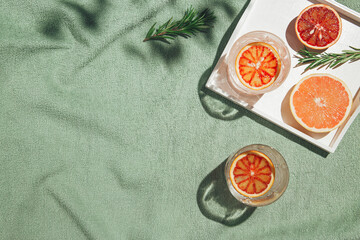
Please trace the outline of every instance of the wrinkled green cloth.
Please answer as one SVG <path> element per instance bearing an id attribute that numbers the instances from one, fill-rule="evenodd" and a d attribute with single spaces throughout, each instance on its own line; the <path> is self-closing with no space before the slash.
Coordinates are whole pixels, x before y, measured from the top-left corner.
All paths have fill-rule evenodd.
<path id="1" fill-rule="evenodd" d="M 76 0 L 0 0 L 0 239 L 236 239 L 341 239 L 354 240 L 360 238 L 360 144 L 360 118 L 354 121 L 335 153 L 329 154 L 269 122 L 205 89 L 204 85 L 247 4 L 246 0 L 202 1 Z M 239 204 L 226 191 L 222 173 L 225 159 L 236 149 L 254 143 L 262 143 L 276 148 L 286 158 L 290 172 L 290 182 L 284 195 L 272 205 L 259 208 L 250 208 Z M 154 22 L 163 23 L 171 17 L 180 18 L 190 5 L 197 9 L 208 7 L 215 12 L 217 20 L 212 31 L 188 39 L 178 38 L 171 44 L 156 42 L 142 42 L 148 29 Z M 360 12 L 359 2 L 354 0 L 338 1 Z"/>

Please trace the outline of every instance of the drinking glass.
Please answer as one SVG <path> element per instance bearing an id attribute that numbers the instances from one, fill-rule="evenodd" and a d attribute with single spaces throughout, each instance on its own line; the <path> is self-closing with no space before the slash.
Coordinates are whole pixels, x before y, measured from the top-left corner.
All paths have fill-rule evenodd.
<path id="1" fill-rule="evenodd" d="M 237 39 L 233 45 L 227 56 L 228 74 L 228 81 L 233 89 L 241 93 L 251 94 L 252 95 L 263 94 L 276 89 L 282 84 L 288 75 L 290 70 L 291 64 L 291 60 L 289 51 L 287 47 L 283 41 L 277 36 L 269 32 L 263 31 L 254 31 L 246 34 Z M 274 83 L 267 87 L 263 89 L 259 90 L 254 90 L 249 88 L 242 84 L 238 78 L 235 65 L 237 56 L 242 49 L 249 44 L 259 42 L 270 44 L 275 50 L 278 54 L 280 58 L 281 65 L 279 74 L 276 79 Z"/>
<path id="2" fill-rule="evenodd" d="M 237 151 L 228 157 L 225 166 L 225 176 L 228 188 L 231 193 L 236 199 L 244 204 L 255 207 L 268 205 L 280 198 L 285 191 L 287 187 L 289 180 L 289 172 L 287 164 L 285 160 L 281 154 L 275 149 L 266 145 L 258 144 L 254 144 L 242 148 Z M 244 153 L 250 151 L 257 151 L 267 156 L 272 162 L 275 170 L 274 173 L 274 180 L 273 184 L 269 190 L 263 195 L 254 198 L 245 196 L 236 190 L 232 183 L 230 179 L 230 169 L 232 164 L 240 154 Z"/>

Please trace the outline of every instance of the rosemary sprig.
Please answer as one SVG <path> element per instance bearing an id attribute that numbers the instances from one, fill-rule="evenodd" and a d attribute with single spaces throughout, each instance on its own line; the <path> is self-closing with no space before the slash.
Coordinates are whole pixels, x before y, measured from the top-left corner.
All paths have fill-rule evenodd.
<path id="1" fill-rule="evenodd" d="M 170 18 L 167 22 L 159 26 L 156 30 L 155 27 L 156 23 L 152 25 L 143 41 L 144 42 L 151 40 L 157 40 L 165 42 L 170 44 L 169 40 L 174 40 L 178 36 L 185 37 L 183 38 L 188 38 L 194 35 L 198 32 L 203 32 L 212 27 L 216 17 L 214 16 L 213 12 L 208 9 L 206 9 L 199 13 L 191 7 L 186 10 L 184 15 L 181 19 L 177 21 L 173 21 L 173 18 Z"/>
<path id="2" fill-rule="evenodd" d="M 304 64 L 310 64 L 305 68 L 305 72 L 306 70 L 316 68 L 316 67 L 327 66 L 330 68 L 334 68 L 344 63 L 349 61 L 352 62 L 360 59 L 360 48 L 357 48 L 349 46 L 352 50 L 343 50 L 342 53 L 321 53 L 321 54 L 309 51 L 305 48 L 299 51 L 298 52 L 299 56 L 297 56 L 298 58 L 299 63 Z"/>

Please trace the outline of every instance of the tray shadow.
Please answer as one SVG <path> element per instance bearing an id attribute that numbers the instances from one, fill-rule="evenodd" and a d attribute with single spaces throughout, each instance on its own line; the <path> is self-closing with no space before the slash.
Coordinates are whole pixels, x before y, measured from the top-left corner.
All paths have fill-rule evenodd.
<path id="1" fill-rule="evenodd" d="M 250 2 L 250 0 L 247 0 L 244 6 L 235 18 L 229 27 L 226 31 L 219 44 L 213 63 L 202 75 L 199 80 L 198 87 L 198 93 L 200 101 L 205 111 L 211 116 L 218 119 L 225 120 L 234 120 L 239 118 L 243 116 L 246 110 L 238 107 L 235 103 L 225 98 L 206 88 L 206 83 L 215 67 L 217 66 L 220 74 L 218 80 L 227 82 L 227 72 L 226 67 L 223 63 L 224 61 L 224 57 L 221 58 L 221 55 L 227 44 L 237 24 Z M 220 63 L 217 65 L 218 61 Z"/>
<path id="2" fill-rule="evenodd" d="M 223 120 L 228 121 L 237 119 L 243 116 L 245 109 L 239 108 L 236 104 L 229 100 L 223 97 L 209 89 L 205 86 L 208 79 L 212 72 L 212 68 L 209 68 L 204 72 L 199 81 L 198 86 L 198 92 L 199 98 L 203 108 L 206 112 L 208 114 L 212 117 Z"/>
<path id="3" fill-rule="evenodd" d="M 245 110 L 244 108 L 251 109 L 260 99 L 263 95 L 248 95 L 244 93 L 243 94 L 232 89 L 228 81 L 228 77 L 227 64 L 225 61 L 225 56 L 220 58 L 218 63 L 213 70 L 212 72 L 210 67 L 203 75 L 200 79 L 198 86 L 198 92 L 199 98 L 204 109 L 210 116 L 220 119 L 225 120 L 233 120 L 238 118 L 244 115 Z M 224 98 L 224 97 L 214 92 L 222 92 L 228 98 Z M 209 83 L 209 89 L 205 86 Z M 239 108 L 238 104 L 242 106 L 243 108 Z M 211 80 L 209 78 L 212 73 Z"/>
<path id="4" fill-rule="evenodd" d="M 198 206 L 202 214 L 209 219 L 220 223 L 227 226 L 235 226 L 240 224 L 249 218 L 256 208 L 256 207 L 247 206 L 237 200 L 233 197 L 228 189 L 225 179 L 224 171 L 226 159 L 217 167 L 210 173 L 206 176 L 200 184 L 197 193 L 197 200 Z"/>

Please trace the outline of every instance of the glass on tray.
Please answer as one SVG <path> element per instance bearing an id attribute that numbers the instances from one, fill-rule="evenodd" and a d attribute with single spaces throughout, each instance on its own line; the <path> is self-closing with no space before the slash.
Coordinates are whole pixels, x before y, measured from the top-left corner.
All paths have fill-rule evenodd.
<path id="1" fill-rule="evenodd" d="M 278 151 L 271 147 L 259 144 L 255 144 L 244 147 L 237 151 L 228 158 L 225 165 L 225 178 L 230 192 L 236 199 L 244 204 L 255 207 L 268 205 L 268 204 L 272 203 L 282 196 L 286 189 L 289 181 L 289 170 L 284 158 Z"/>
<path id="2" fill-rule="evenodd" d="M 233 89 L 242 93 L 251 94 L 253 95 L 266 93 L 275 89 L 281 85 L 288 75 L 291 63 L 289 50 L 285 44 L 280 38 L 273 34 L 265 31 L 254 31 L 246 34 L 237 39 L 233 45 L 227 56 L 228 74 L 228 81 Z"/>

